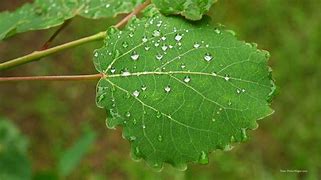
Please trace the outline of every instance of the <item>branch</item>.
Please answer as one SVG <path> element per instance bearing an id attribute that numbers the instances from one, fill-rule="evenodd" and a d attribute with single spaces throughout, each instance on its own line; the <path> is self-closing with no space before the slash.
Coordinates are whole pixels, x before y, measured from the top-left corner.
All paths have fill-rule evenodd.
<path id="1" fill-rule="evenodd" d="M 79 81 L 96 80 L 101 78 L 105 76 L 102 74 L 92 74 L 88 75 L 79 75 L 61 76 L 37 76 L 19 77 L 0 77 L 0 82 L 7 82 L 26 81 Z"/>
<path id="2" fill-rule="evenodd" d="M 91 36 L 90 36 L 77 40 L 57 46 L 46 50 L 40 51 L 36 51 L 28 55 L 24 56 L 11 60 L 5 62 L 0 64 L 0 71 L 5 70 L 24 64 L 39 60 L 42 58 L 63 50 L 69 49 L 83 44 L 98 40 L 103 40 L 106 36 L 106 32 L 104 31 Z M 128 22 L 132 17 L 136 15 L 140 12 L 150 4 L 150 0 L 147 0 L 147 1 L 137 7 L 133 11 L 133 12 L 128 15 L 115 25 L 116 29 L 122 26 Z"/>

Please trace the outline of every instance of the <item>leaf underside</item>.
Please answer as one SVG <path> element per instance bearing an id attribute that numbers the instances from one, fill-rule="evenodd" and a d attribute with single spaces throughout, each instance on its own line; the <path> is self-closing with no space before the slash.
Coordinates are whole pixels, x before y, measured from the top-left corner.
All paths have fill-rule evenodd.
<path id="1" fill-rule="evenodd" d="M 46 29 L 60 25 L 65 21 L 74 17 L 78 15 L 87 18 L 95 19 L 109 17 L 113 17 L 121 13 L 126 13 L 130 12 L 139 4 L 144 0 L 89 0 L 36 0 L 31 4 L 27 3 L 15 11 L 13 12 L 8 12 L 8 11 L 0 13 L 0 40 L 13 35 L 17 33 L 28 32 L 26 31 Z"/>
<path id="2" fill-rule="evenodd" d="M 108 115 L 106 123 L 111 129 L 119 125 L 123 127 L 123 137 L 131 142 L 132 156 L 136 159 L 144 158 L 151 167 L 162 168 L 164 161 L 182 169 L 186 168 L 186 162 L 198 162 L 204 164 L 208 163 L 208 153 L 217 149 L 229 150 L 233 142 L 241 142 L 247 139 L 246 130 L 257 128 L 256 120 L 261 119 L 273 113 L 268 102 L 274 90 L 274 84 L 271 78 L 271 73 L 267 63 L 269 56 L 268 52 L 257 49 L 255 45 L 238 41 L 232 32 L 221 27 L 213 27 L 209 25 L 207 18 L 196 23 L 192 23 L 178 17 L 167 17 L 155 12 L 153 16 L 134 20 L 122 31 L 110 28 L 104 47 L 95 51 L 94 56 L 94 63 L 97 70 L 106 76 L 99 81 L 97 88 L 97 105 L 105 109 Z"/>
<path id="3" fill-rule="evenodd" d="M 169 15 L 170 14 L 180 14 L 186 18 L 192 20 L 200 20 L 202 17 L 210 8 L 217 0 L 174 0 L 176 1 L 168 0 L 152 0 L 152 1 L 162 13 Z"/>

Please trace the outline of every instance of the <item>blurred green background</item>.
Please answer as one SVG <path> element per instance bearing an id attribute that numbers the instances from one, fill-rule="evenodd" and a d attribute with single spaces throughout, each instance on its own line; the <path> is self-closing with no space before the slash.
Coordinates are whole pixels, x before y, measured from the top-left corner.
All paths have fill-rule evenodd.
<path id="1" fill-rule="evenodd" d="M 260 127 L 256 130 L 250 132 L 250 141 L 239 145 L 229 152 L 218 151 L 211 154 L 209 165 L 190 164 L 186 172 L 178 171 L 167 165 L 162 172 L 156 172 L 151 169 L 143 162 L 134 162 L 129 155 L 129 143 L 121 138 L 121 129 L 113 130 L 107 129 L 105 125 L 105 112 L 95 106 L 95 88 L 96 82 L 34 82 L 0 83 L 0 116 L 10 119 L 29 141 L 28 154 L 34 179 L 54 179 L 59 176 L 68 179 L 321 179 L 321 58 L 321 4 L 319 0 L 223 0 L 215 4 L 209 14 L 214 22 L 221 23 L 234 30 L 240 39 L 259 44 L 259 48 L 268 50 L 271 54 L 270 65 L 273 69 L 273 74 L 279 89 L 279 94 L 272 103 L 275 113 L 270 117 L 259 122 Z M 53 75 L 82 74 L 96 73 L 91 59 L 93 50 L 101 46 L 101 42 L 95 42 L 51 56 L 42 61 L 32 63 L 4 72 L 0 72 L 0 76 Z M 44 31 L 30 32 L 18 35 L 0 43 L 0 61 L 4 61 L 39 49 L 55 30 L 56 28 Z M 59 35 L 54 44 L 66 42 L 104 30 L 111 24 L 115 23 L 118 19 L 106 19 L 95 21 L 79 18 L 75 18 L 67 28 Z M 16 0 L 1 0 L 0 5 L 0 10 L 12 10 L 28 1 Z M 279 170 L 307 170 L 307 173 L 284 173 Z M 60 167 L 67 163 L 71 167 Z"/>

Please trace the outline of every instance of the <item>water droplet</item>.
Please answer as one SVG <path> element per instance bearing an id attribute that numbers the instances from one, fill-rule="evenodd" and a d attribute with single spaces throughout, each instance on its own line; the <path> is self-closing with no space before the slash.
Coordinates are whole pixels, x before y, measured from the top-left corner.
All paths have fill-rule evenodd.
<path id="1" fill-rule="evenodd" d="M 232 104 L 231 100 L 230 102 L 229 100 L 228 105 L 231 106 Z"/>
<path id="2" fill-rule="evenodd" d="M 98 57 L 99 53 L 98 55 L 98 52 L 95 52 L 94 57 Z"/>
<path id="3" fill-rule="evenodd" d="M 133 96 L 138 97 L 140 94 L 141 93 L 137 90 L 136 89 L 133 93 Z"/>
<path id="4" fill-rule="evenodd" d="M 223 149 L 223 151 L 229 151 L 233 149 L 233 146 L 229 145 L 225 145 Z"/>
<path id="5" fill-rule="evenodd" d="M 225 75 L 224 79 L 227 81 L 231 80 L 230 79 L 229 75 Z"/>
<path id="6" fill-rule="evenodd" d="M 217 120 L 214 118 L 212 118 L 212 122 L 215 122 Z"/>
<path id="7" fill-rule="evenodd" d="M 154 30 L 153 32 L 153 36 L 156 37 L 160 36 L 161 34 L 159 30 Z"/>
<path id="8" fill-rule="evenodd" d="M 181 64 L 181 68 L 183 69 L 187 66 L 185 64 Z"/>
<path id="9" fill-rule="evenodd" d="M 187 75 L 184 79 L 184 82 L 189 83 L 191 80 L 192 79 L 188 76 Z"/>
<path id="10" fill-rule="evenodd" d="M 196 47 L 196 49 L 200 47 L 200 44 L 196 42 L 195 42 L 193 46 L 195 49 Z"/>
<path id="11" fill-rule="evenodd" d="M 208 164 L 209 163 L 209 159 L 207 153 L 203 151 L 202 151 L 199 157 L 198 163 L 199 162 L 201 164 Z"/>
<path id="12" fill-rule="evenodd" d="M 122 44 L 123 47 L 126 48 L 129 46 L 127 42 L 125 40 Z"/>
<path id="13" fill-rule="evenodd" d="M 146 85 L 142 85 L 141 87 L 142 91 L 146 91 L 147 88 Z"/>
<path id="14" fill-rule="evenodd" d="M 147 36 L 143 36 L 142 41 L 143 42 L 147 42 L 148 41 Z"/>
<path id="15" fill-rule="evenodd" d="M 157 118 L 161 118 L 162 116 L 162 114 L 159 110 L 156 115 Z"/>
<path id="16" fill-rule="evenodd" d="M 171 87 L 170 86 L 166 86 L 164 89 L 166 93 L 169 93 L 171 91 Z"/>
<path id="17" fill-rule="evenodd" d="M 218 75 L 216 74 L 218 73 L 214 72 L 211 74 L 216 77 Z"/>
<path id="18" fill-rule="evenodd" d="M 131 55 L 131 59 L 135 61 L 139 59 L 139 54 L 135 51 L 133 51 Z"/>
<path id="19" fill-rule="evenodd" d="M 158 135 L 158 141 L 162 142 L 163 141 L 163 137 L 160 135 Z"/>
<path id="20" fill-rule="evenodd" d="M 145 46 L 144 48 L 147 52 L 150 48 L 149 46 Z"/>
<path id="21" fill-rule="evenodd" d="M 106 4 L 105 7 L 108 8 L 110 7 L 110 4 Z"/>
<path id="22" fill-rule="evenodd" d="M 242 89 L 243 94 L 246 90 L 244 89 Z"/>
<path id="23" fill-rule="evenodd" d="M 147 127 L 143 124 L 142 127 L 144 129 Z"/>
<path id="24" fill-rule="evenodd" d="M 129 142 L 130 141 L 132 142 L 136 140 L 136 137 L 134 136 L 130 136 L 129 138 Z"/>
<path id="25" fill-rule="evenodd" d="M 103 94 L 99 96 L 98 97 L 98 103 L 102 101 L 105 97 L 105 95 Z"/>
<path id="26" fill-rule="evenodd" d="M 121 75 L 121 76 L 126 77 L 126 76 L 130 76 L 132 74 L 128 71 L 126 70 L 122 72 Z"/>
<path id="27" fill-rule="evenodd" d="M 155 56 L 157 60 L 161 60 L 163 57 L 163 55 L 159 53 Z"/>
<path id="28" fill-rule="evenodd" d="M 166 51 L 168 48 L 168 46 L 164 45 L 161 47 L 163 51 Z"/>
<path id="29" fill-rule="evenodd" d="M 133 125 L 136 125 L 137 124 L 137 120 L 135 119 L 133 119 Z"/>
<path id="30" fill-rule="evenodd" d="M 165 35 L 164 37 L 163 35 L 161 38 L 162 41 L 165 41 L 166 39 Z"/>
<path id="31" fill-rule="evenodd" d="M 130 117 L 131 116 L 130 112 L 126 112 L 125 116 L 128 117 Z"/>
<path id="32" fill-rule="evenodd" d="M 236 90 L 237 94 L 240 94 L 242 92 L 240 91 L 242 90 L 238 89 Z"/>
<path id="33" fill-rule="evenodd" d="M 212 60 L 213 58 L 213 56 L 211 54 L 207 53 L 206 53 L 204 57 L 204 61 L 205 60 L 208 62 Z"/>
<path id="34" fill-rule="evenodd" d="M 220 34 L 222 32 L 217 28 L 216 27 L 214 31 L 216 32 L 214 33 Z"/>
<path id="35" fill-rule="evenodd" d="M 129 34 L 129 37 L 133 37 L 134 35 L 133 31 L 132 33 L 131 31 Z"/>
<path id="36" fill-rule="evenodd" d="M 177 41 L 181 41 L 181 40 L 183 36 L 184 35 L 178 34 L 175 35 L 175 40 Z"/>
<path id="37" fill-rule="evenodd" d="M 234 136 L 232 135 L 230 139 L 231 142 L 235 142 L 236 141 Z"/>
<path id="38" fill-rule="evenodd" d="M 159 43 L 157 42 L 153 45 L 156 47 L 160 46 L 159 45 Z"/>

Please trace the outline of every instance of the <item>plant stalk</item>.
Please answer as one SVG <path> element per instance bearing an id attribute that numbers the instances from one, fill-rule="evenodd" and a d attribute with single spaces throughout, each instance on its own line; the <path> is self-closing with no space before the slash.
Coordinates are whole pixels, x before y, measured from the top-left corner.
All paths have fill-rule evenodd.
<path id="1" fill-rule="evenodd" d="M 105 76 L 102 74 L 91 74 L 89 75 L 79 75 L 61 76 L 37 76 L 19 77 L 0 77 L 0 82 L 9 82 L 26 81 L 84 81 L 93 80 L 97 80 Z"/>

